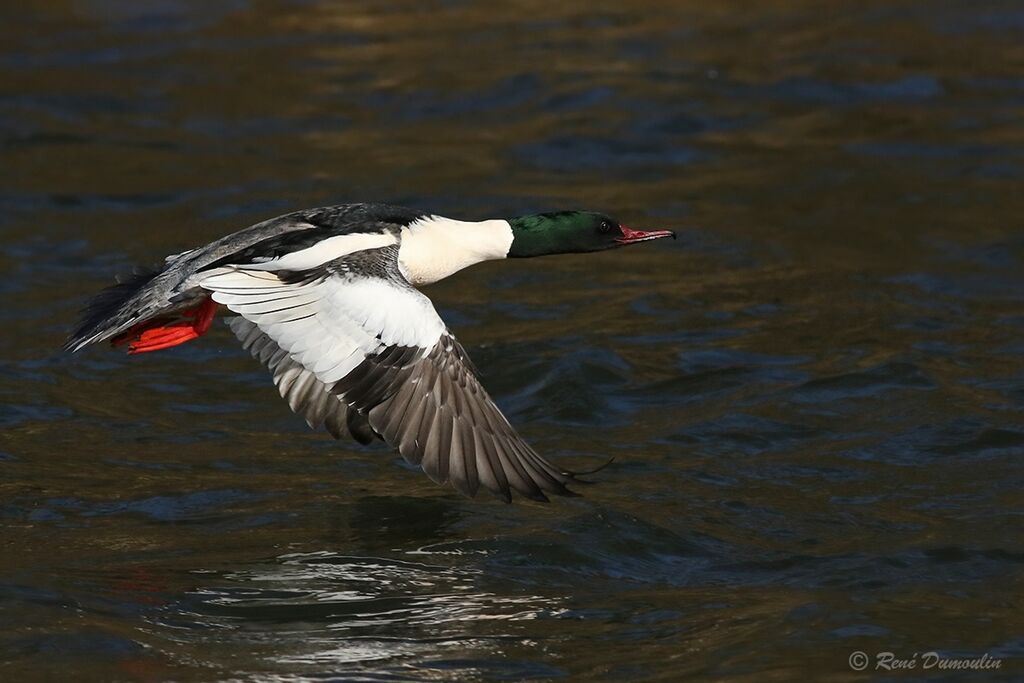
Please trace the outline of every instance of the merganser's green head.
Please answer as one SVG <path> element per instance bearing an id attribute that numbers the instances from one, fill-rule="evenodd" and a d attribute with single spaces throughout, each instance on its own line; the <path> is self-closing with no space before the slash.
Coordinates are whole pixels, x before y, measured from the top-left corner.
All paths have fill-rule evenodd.
<path id="1" fill-rule="evenodd" d="M 641 231 L 632 229 L 601 213 L 582 211 L 562 211 L 523 216 L 509 220 L 513 235 L 513 241 L 507 257 L 528 257 L 552 254 L 594 252 L 666 237 L 675 237 L 675 233 L 667 230 Z"/>

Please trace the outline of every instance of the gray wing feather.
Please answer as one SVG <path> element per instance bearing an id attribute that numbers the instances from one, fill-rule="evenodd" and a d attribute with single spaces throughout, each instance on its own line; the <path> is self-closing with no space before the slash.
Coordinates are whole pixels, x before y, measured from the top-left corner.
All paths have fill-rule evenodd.
<path id="1" fill-rule="evenodd" d="M 255 324 L 241 317 L 228 318 L 228 325 L 247 351 L 271 371 L 274 382 L 282 396 L 293 411 L 303 417 L 311 428 L 323 427 L 337 439 L 350 437 L 363 444 L 371 442 L 377 436 L 370 427 L 365 417 L 352 410 L 309 371 L 295 361 Z"/>
<path id="2" fill-rule="evenodd" d="M 572 473 L 559 469 L 541 457 L 514 430 L 488 395 L 467 363 L 465 351 L 450 333 L 445 333 L 429 353 L 417 354 L 410 362 L 409 354 L 390 348 L 366 359 L 360 366 L 333 386 L 332 391 L 342 395 L 349 404 L 364 406 L 370 426 L 409 462 L 419 466 L 437 483 L 449 484 L 472 497 L 481 485 L 505 501 L 511 500 L 511 490 L 535 500 L 548 500 L 545 494 L 576 495 L 565 486 L 575 480 Z M 369 377 L 379 378 L 382 382 L 366 384 Z M 380 402 L 365 401 L 364 395 L 371 395 Z"/>

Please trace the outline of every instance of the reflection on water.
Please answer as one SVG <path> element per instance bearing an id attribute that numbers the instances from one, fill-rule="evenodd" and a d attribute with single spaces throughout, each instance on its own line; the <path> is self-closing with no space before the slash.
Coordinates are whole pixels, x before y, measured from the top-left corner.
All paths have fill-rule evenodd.
<path id="1" fill-rule="evenodd" d="M 500 654 L 502 640 L 527 639 L 511 622 L 554 616 L 560 611 L 556 600 L 533 595 L 509 596 L 482 591 L 477 585 L 478 574 L 456 568 L 385 558 L 343 556 L 325 552 L 283 555 L 274 563 L 220 576 L 217 585 L 198 589 L 185 596 L 184 605 L 174 605 L 175 626 L 184 614 L 203 623 L 198 639 L 205 644 L 220 637 L 207 631 L 226 631 L 232 639 L 242 629 L 252 641 L 263 641 L 269 628 L 275 640 L 275 654 L 270 657 L 278 665 L 321 665 L 339 673 L 348 665 L 377 665 L 413 657 L 423 662 L 423 668 L 441 668 L 447 658 L 487 660 Z M 414 554 L 430 556 L 429 548 Z M 481 622 L 501 622 L 491 627 Z"/>
<path id="2" fill-rule="evenodd" d="M 182 680 L 751 679 L 843 679 L 851 650 L 1002 657 L 1003 669 L 985 678 L 1019 678 L 1024 654 L 1019 624 L 1024 384 L 1024 284 L 1021 11 L 1014 3 L 896 1 L 720 3 L 425 3 L 420 2 L 150 3 L 93 0 L 0 8 L 0 254 L 3 334 L 0 361 L 1 642 L 6 680 Z M 368 199 L 394 201 L 469 220 L 571 206 L 607 210 L 631 225 L 677 228 L 679 241 L 604 254 L 487 264 L 432 287 L 429 293 L 469 350 L 500 405 L 542 453 L 571 466 L 617 457 L 580 499 L 510 506 L 462 499 L 428 482 L 385 448 L 355 449 L 306 430 L 227 331 L 218 327 L 201 342 L 139 359 L 97 349 L 71 359 L 57 350 L 83 299 L 115 274 L 292 208 Z"/>

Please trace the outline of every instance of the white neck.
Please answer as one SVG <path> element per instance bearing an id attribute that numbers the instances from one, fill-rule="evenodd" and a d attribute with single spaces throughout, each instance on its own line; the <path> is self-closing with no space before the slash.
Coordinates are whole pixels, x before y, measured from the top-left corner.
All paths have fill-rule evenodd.
<path id="1" fill-rule="evenodd" d="M 458 221 L 438 216 L 429 216 L 416 221 L 402 229 L 399 256 L 399 265 L 406 278 L 414 285 L 423 285 L 435 282 L 473 264 L 488 260 L 501 259 L 506 257 L 513 241 L 512 228 L 506 220 L 489 220 L 477 222 Z"/>

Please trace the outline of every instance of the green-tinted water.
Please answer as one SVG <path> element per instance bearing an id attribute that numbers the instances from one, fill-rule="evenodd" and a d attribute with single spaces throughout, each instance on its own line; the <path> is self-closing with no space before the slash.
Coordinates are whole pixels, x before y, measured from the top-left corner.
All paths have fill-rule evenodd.
<path id="1" fill-rule="evenodd" d="M 1010 680 L 1024 671 L 1024 622 L 1021 618 L 1024 410 L 1024 13 L 1017 2 L 539 3 L 308 2 L 143 3 L 87 0 L 0 8 L 0 221 L 4 336 L 0 356 L 0 542 L 0 679 L 9 680 L 595 679 L 849 680 L 851 652 L 943 655 L 1001 657 L 1003 669 L 961 677 Z M 571 465 L 617 456 L 582 499 L 515 505 L 459 498 L 405 467 L 386 449 L 360 450 L 306 430 L 225 328 L 170 352 L 130 358 L 100 348 L 69 358 L 57 350 L 83 299 L 133 263 L 148 263 L 288 209 L 359 200 L 389 200 L 468 220 L 575 206 L 607 211 L 631 225 L 677 228 L 682 238 L 612 253 L 482 265 L 428 290 L 470 352 L 499 404 L 544 455 Z M 919 664 L 894 679 L 952 676 Z"/>

